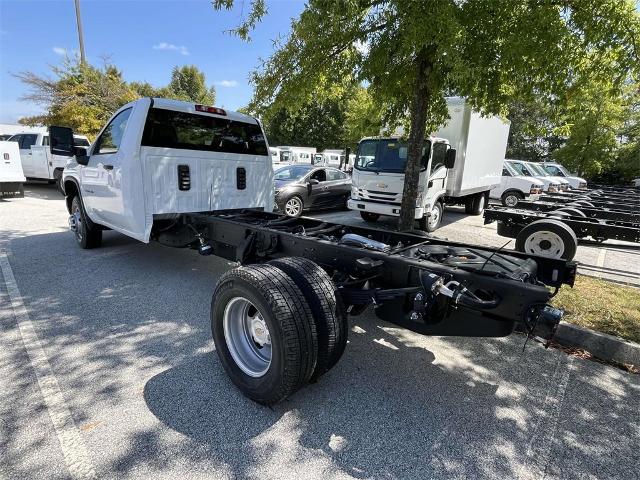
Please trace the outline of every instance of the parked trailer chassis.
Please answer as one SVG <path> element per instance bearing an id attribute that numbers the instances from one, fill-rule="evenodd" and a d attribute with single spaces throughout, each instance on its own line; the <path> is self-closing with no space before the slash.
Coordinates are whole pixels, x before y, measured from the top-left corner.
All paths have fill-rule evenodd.
<path id="1" fill-rule="evenodd" d="M 497 250 L 430 238 L 414 233 L 400 233 L 370 228 L 341 225 L 310 218 L 295 218 L 253 210 L 228 211 L 188 214 L 168 225 L 168 220 L 159 221 L 151 236 L 164 245 L 196 247 L 203 256 L 212 254 L 237 263 L 238 267 L 224 274 L 215 288 L 211 307 L 212 329 L 216 350 L 227 373 L 244 394 L 261 403 L 272 404 L 282 400 L 309 381 L 316 379 L 337 363 L 345 347 L 348 333 L 347 314 L 357 315 L 372 305 L 378 318 L 422 334 L 485 337 L 507 336 L 517 329 L 541 341 L 551 340 L 563 313 L 547 304 L 561 285 L 573 285 L 577 266 L 572 262 Z"/>
<path id="2" fill-rule="evenodd" d="M 599 208 L 586 206 L 579 204 L 570 206 L 565 203 L 549 202 L 540 200 L 532 201 L 520 200 L 517 205 L 517 209 L 522 209 L 543 212 L 549 212 L 559 210 L 565 210 L 569 208 L 572 210 L 577 210 L 583 213 L 585 217 L 603 220 L 609 220 L 633 223 L 640 223 L 640 211 L 636 210 L 637 211 L 622 210 L 610 208 Z"/>
<path id="3" fill-rule="evenodd" d="M 523 252 L 540 255 L 547 255 L 571 260 L 576 252 L 578 238 L 590 237 L 599 242 L 610 239 L 620 240 L 632 242 L 640 242 L 640 223 L 602 219 L 578 216 L 573 216 L 569 213 L 555 210 L 547 212 L 492 206 L 484 212 L 485 224 L 497 221 L 497 233 L 502 236 L 516 239 L 516 250 Z"/>

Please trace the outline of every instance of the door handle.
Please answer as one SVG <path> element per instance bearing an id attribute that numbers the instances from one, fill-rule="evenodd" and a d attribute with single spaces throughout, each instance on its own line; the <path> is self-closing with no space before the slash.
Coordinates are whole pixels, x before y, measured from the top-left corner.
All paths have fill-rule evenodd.
<path id="1" fill-rule="evenodd" d="M 103 164 L 103 168 L 106 170 L 113 170 L 114 166 L 110 164 Z"/>

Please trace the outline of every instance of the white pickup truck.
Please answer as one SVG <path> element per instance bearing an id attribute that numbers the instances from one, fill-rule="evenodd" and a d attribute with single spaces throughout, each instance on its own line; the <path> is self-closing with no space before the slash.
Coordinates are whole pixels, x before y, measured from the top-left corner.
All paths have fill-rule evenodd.
<path id="1" fill-rule="evenodd" d="M 61 180 L 62 172 L 67 161 L 67 157 L 51 154 L 49 149 L 50 141 L 49 133 L 27 132 L 21 132 L 13 135 L 7 140 L 18 143 L 23 172 L 26 178 L 30 180 L 45 180 L 51 183 L 55 182 L 61 192 L 62 192 Z M 86 136 L 78 135 L 74 135 L 74 145 L 81 147 L 87 147 L 91 144 Z"/>
<path id="2" fill-rule="evenodd" d="M 229 377 L 244 394 L 262 404 L 275 404 L 336 366 L 345 349 L 349 330 L 347 314 L 357 315 L 373 304 L 378 317 L 421 334 L 490 337 L 507 336 L 517 328 L 533 336 L 550 340 L 563 314 L 547 304 L 553 287 L 574 283 L 575 265 L 565 261 L 423 237 L 419 235 L 330 223 L 306 217 L 293 218 L 273 213 L 274 177 L 268 145 L 260 123 L 255 118 L 213 107 L 163 99 L 142 98 L 118 109 L 89 149 L 75 146 L 71 129 L 50 126 L 50 153 L 68 158 L 62 177 L 71 228 L 81 248 L 99 247 L 104 229 L 111 229 L 144 242 L 152 240 L 168 246 L 193 248 L 203 255 L 213 254 L 241 265 L 222 274 L 212 294 L 210 321 L 216 353 Z"/>
<path id="3" fill-rule="evenodd" d="M 501 184 L 490 191 L 490 198 L 500 200 L 504 206 L 511 207 L 516 206 L 519 201 L 525 199 L 535 201 L 539 199 L 544 189 L 544 183 L 532 177 L 528 177 L 521 175 L 515 170 L 505 161 L 503 165 Z"/>

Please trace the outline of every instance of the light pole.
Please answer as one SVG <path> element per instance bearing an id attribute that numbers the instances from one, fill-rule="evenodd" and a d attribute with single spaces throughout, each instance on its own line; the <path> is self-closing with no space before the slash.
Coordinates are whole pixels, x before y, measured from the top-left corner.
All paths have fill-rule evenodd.
<path id="1" fill-rule="evenodd" d="M 86 63 L 84 47 L 83 35 L 81 18 L 79 0 L 75 0 L 75 7 L 77 23 L 77 27 L 79 40 L 80 52 L 80 61 L 83 66 Z"/>

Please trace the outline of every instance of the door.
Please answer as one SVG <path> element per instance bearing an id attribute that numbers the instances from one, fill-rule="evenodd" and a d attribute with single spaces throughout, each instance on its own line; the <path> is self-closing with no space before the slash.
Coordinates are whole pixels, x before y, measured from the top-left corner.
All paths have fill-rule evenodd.
<path id="1" fill-rule="evenodd" d="M 309 175 L 308 180 L 317 180 L 318 184 L 312 184 L 310 187 L 311 190 L 308 197 L 308 202 L 306 206 L 312 208 L 323 208 L 328 202 L 329 196 L 326 171 L 323 167 L 314 171 Z"/>
<path id="2" fill-rule="evenodd" d="M 347 174 L 336 169 L 326 169 L 327 180 L 326 182 L 328 194 L 327 197 L 328 206 L 335 207 L 344 207 L 350 195 L 351 189 L 351 180 Z"/>
<path id="3" fill-rule="evenodd" d="M 445 189 L 445 184 L 447 176 L 447 170 L 445 166 L 445 161 L 446 153 L 448 149 L 448 144 L 439 142 L 433 144 L 430 164 L 428 165 L 429 169 L 429 174 L 424 199 L 421 205 L 430 205 L 442 194 Z"/>
<path id="4" fill-rule="evenodd" d="M 88 211 L 91 218 L 96 222 L 127 229 L 128 225 L 124 217 L 124 210 L 122 194 L 122 167 L 123 159 L 120 147 L 127 123 L 132 110 L 129 108 L 117 114 L 105 128 L 96 141 L 87 165 L 81 168 L 82 186 L 82 196 L 85 207 Z"/>
<path id="5" fill-rule="evenodd" d="M 11 138 L 19 143 L 20 156 L 25 177 L 36 177 L 36 169 L 32 157 L 31 146 L 36 144 L 37 140 L 38 134 L 20 134 Z"/>

